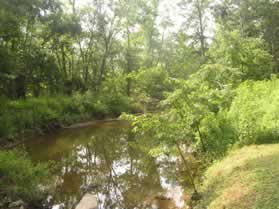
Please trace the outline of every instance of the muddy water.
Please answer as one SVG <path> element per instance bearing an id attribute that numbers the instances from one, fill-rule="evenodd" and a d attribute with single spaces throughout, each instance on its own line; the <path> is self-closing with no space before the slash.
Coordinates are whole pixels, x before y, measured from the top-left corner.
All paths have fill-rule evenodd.
<path id="1" fill-rule="evenodd" d="M 184 192 L 175 176 L 177 171 L 175 159 L 164 157 L 157 159 L 150 157 L 145 151 L 152 141 L 146 135 L 140 139 L 135 137 L 131 131 L 129 124 L 124 121 L 111 121 L 109 122 L 98 122 L 87 127 L 64 130 L 45 136 L 36 137 L 25 144 L 25 148 L 34 162 L 54 161 L 57 165 L 58 169 L 56 174 L 53 178 L 51 187 L 54 187 L 53 209 L 63 206 L 67 209 L 74 208 L 77 203 L 85 192 L 92 192 L 97 195 L 99 209 L 149 209 L 153 208 L 162 209 L 179 209 L 185 207 Z"/>

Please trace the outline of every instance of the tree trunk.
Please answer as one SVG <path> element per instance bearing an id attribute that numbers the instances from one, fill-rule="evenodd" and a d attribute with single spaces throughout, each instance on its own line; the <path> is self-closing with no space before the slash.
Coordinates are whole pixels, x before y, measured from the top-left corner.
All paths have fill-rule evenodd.
<path id="1" fill-rule="evenodd" d="M 176 146 L 180 156 L 181 156 L 183 163 L 187 171 L 188 175 L 188 176 L 193 187 L 195 193 L 197 193 L 197 189 L 195 183 L 193 175 L 192 175 L 190 166 L 189 166 L 187 161 L 184 156 L 182 151 L 178 142 L 176 142 Z"/>
<path id="2" fill-rule="evenodd" d="M 130 32 L 128 26 L 127 27 L 127 53 L 126 57 L 127 55 L 126 61 L 127 59 L 127 71 L 126 73 L 128 76 L 131 71 L 131 53 L 130 38 Z M 130 96 L 131 92 L 131 78 L 130 80 L 129 75 L 126 80 L 127 80 L 127 95 Z"/>
<path id="3" fill-rule="evenodd" d="M 25 80 L 25 76 L 21 75 L 20 76 L 19 74 L 15 80 L 15 98 L 17 99 L 21 98 L 25 98 L 26 96 L 26 91 Z"/>
<path id="4" fill-rule="evenodd" d="M 205 57 L 205 39 L 204 30 L 203 15 L 201 9 L 202 6 L 200 1 L 198 1 L 196 6 L 197 6 L 199 21 L 199 37 L 201 48 L 201 53 L 202 57 Z"/>

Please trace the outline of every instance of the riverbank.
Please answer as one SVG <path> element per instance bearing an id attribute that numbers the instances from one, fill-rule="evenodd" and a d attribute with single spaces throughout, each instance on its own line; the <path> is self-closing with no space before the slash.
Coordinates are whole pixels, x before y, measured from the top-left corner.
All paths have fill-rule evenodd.
<path id="1" fill-rule="evenodd" d="M 202 199 L 199 205 L 194 209 L 258 209 L 256 208 L 267 209 L 278 208 L 279 202 L 279 174 L 279 144 L 272 145 L 248 146 L 232 152 L 223 160 L 212 165 L 205 174 L 205 181 L 203 182 L 202 193 Z"/>
<path id="2" fill-rule="evenodd" d="M 17 138 L 13 139 L 15 141 L 7 141 L 7 143 L 5 144 L 0 145 L 0 150 L 1 148 L 6 149 L 11 149 L 15 148 L 21 144 L 22 144 L 28 140 L 29 138 L 33 138 L 35 136 L 43 136 L 48 134 L 51 132 L 56 132 L 60 130 L 67 129 L 76 129 L 89 127 L 102 122 L 107 122 L 120 121 L 121 119 L 117 116 L 116 116 L 113 118 L 93 119 L 86 121 L 76 123 L 66 126 L 59 125 L 55 127 L 53 127 L 44 132 L 40 131 L 39 133 L 34 130 L 33 131 L 31 130 L 30 129 L 29 134 L 27 134 L 21 138 Z M 1 142 L 1 138 L 0 140 Z"/>
<path id="3" fill-rule="evenodd" d="M 10 146 L 22 141 L 28 136 L 32 135 L 34 133 L 38 134 L 39 133 L 44 134 L 60 128 L 72 126 L 74 124 L 80 124 L 89 121 L 110 118 L 116 118 L 123 112 L 127 112 L 132 113 L 140 111 L 140 107 L 128 97 L 94 97 L 91 95 L 82 95 L 78 94 L 70 97 L 36 98 L 32 98 L 23 100 L 11 101 L 2 101 L 0 107 L 0 147 Z"/>

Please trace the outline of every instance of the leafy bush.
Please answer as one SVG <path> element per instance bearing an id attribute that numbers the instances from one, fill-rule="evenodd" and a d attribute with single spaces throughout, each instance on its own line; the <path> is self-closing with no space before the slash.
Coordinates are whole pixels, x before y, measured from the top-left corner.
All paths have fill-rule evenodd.
<path id="1" fill-rule="evenodd" d="M 119 115 L 123 112 L 129 112 L 133 111 L 130 98 L 120 93 L 114 94 L 107 94 L 110 92 L 100 92 L 98 95 L 89 91 L 84 94 L 76 93 L 71 97 L 63 97 L 63 96 L 52 98 L 32 98 L 24 100 L 10 101 L 3 102 L 0 107 L 0 137 L 11 138 L 25 133 L 29 130 L 41 130 L 47 128 L 53 124 L 61 124 L 66 125 L 94 118 L 114 117 Z"/>
<path id="2" fill-rule="evenodd" d="M 241 84 L 235 91 L 236 94 L 229 109 L 228 110 L 224 109 L 215 114 L 211 113 L 202 119 L 201 124 L 201 131 L 203 136 L 206 140 L 207 147 L 211 154 L 221 156 L 226 153 L 227 150 L 234 146 L 240 146 L 254 144 L 279 143 L 279 80 L 275 78 L 267 81 L 247 81 Z"/>
<path id="3" fill-rule="evenodd" d="M 230 122 L 227 118 L 226 112 L 222 112 L 222 111 L 217 114 L 210 113 L 201 121 L 200 128 L 201 135 L 205 138 L 206 147 L 209 154 L 213 159 L 221 157 L 236 143 L 237 139 L 237 134 L 235 130 Z"/>
<path id="4" fill-rule="evenodd" d="M 279 80 L 275 78 L 268 81 L 260 81 L 256 82 L 248 81 L 242 84 L 237 90 L 237 94 L 228 113 L 228 118 L 231 122 L 235 130 L 237 130 L 238 144 L 252 144 L 254 143 L 259 144 L 266 143 L 279 142 Z"/>
<path id="5" fill-rule="evenodd" d="M 32 200 L 33 201 L 41 198 L 42 192 L 39 187 L 41 185 L 46 182 L 46 181 L 50 175 L 50 170 L 48 164 L 39 164 L 35 165 L 29 160 L 25 154 L 20 152 L 14 151 L 0 151 L 0 192 L 8 195 L 14 198 L 21 198 L 28 201 Z"/>

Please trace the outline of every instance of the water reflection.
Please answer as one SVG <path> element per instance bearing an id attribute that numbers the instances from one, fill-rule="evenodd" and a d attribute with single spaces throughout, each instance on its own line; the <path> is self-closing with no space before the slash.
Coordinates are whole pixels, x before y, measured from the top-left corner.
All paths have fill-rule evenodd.
<path id="1" fill-rule="evenodd" d="M 182 208 L 184 206 L 183 191 L 174 178 L 173 172 L 174 170 L 172 159 L 155 159 L 147 155 L 135 146 L 138 141 L 144 139 L 136 139 L 131 132 L 128 122 L 118 121 L 116 122 L 108 122 L 98 123 L 89 127 L 62 131 L 58 133 L 42 137 L 37 138 L 28 142 L 25 146 L 34 161 L 43 161 L 52 160 L 59 163 L 60 168 L 55 178 L 54 184 L 55 188 L 55 208 L 58 208 L 59 204 L 64 204 L 67 209 L 73 208 L 81 198 L 82 194 L 86 191 L 90 191 L 96 194 L 98 199 L 99 209 L 149 209 L 153 208 L 166 209 Z"/>

